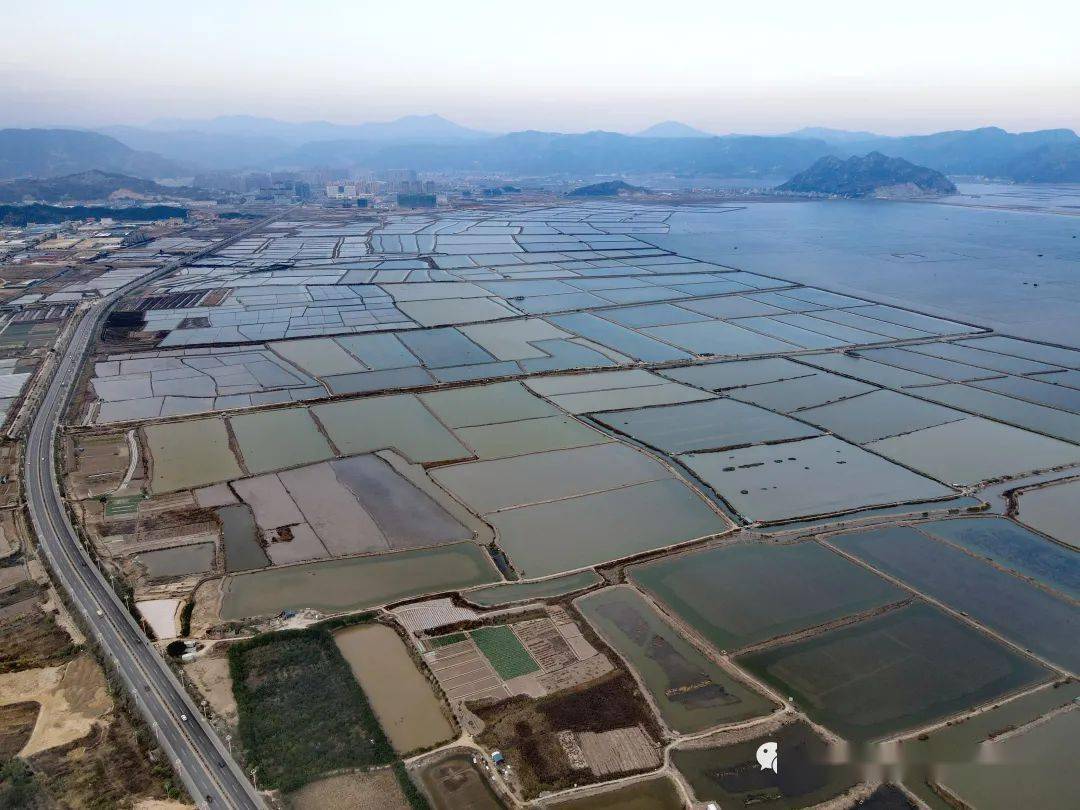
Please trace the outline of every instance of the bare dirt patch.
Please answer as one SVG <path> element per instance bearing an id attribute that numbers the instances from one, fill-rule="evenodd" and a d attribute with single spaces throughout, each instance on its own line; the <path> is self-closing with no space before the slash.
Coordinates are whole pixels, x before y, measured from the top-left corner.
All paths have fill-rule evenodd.
<path id="1" fill-rule="evenodd" d="M 51 666 L 67 660 L 75 652 L 75 648 L 66 632 L 57 623 L 53 616 L 43 611 L 35 605 L 31 608 L 15 612 L 0 624 L 0 634 L 4 638 L 0 648 L 0 673 L 9 673 L 19 670 Z M 36 586 L 28 586 L 18 599 L 18 594 L 5 594 L 13 599 L 12 606 L 37 595 L 39 591 Z"/>
<path id="2" fill-rule="evenodd" d="M 33 701 L 40 705 L 40 711 L 31 736 L 21 750 L 21 755 L 27 757 L 54 747 L 66 745 L 87 735 L 98 721 L 110 711 L 112 706 L 102 671 L 89 655 L 82 654 L 63 666 L 27 670 L 0 675 L 0 705 Z"/>
<path id="3" fill-rule="evenodd" d="M 186 665 L 185 670 L 190 678 L 210 705 L 214 712 L 224 720 L 230 727 L 235 728 L 238 720 L 237 707 L 233 692 L 227 654 L 224 649 L 215 649 L 214 651 Z"/>
<path id="4" fill-rule="evenodd" d="M 410 810 L 410 806 L 403 795 L 393 769 L 383 769 L 366 773 L 353 773 L 337 775 L 313 782 L 287 797 L 291 810 L 327 810 L 331 808 L 348 808 L 352 810 Z"/>
<path id="5" fill-rule="evenodd" d="M 59 807 L 98 808 L 128 807 L 139 797 L 165 799 L 174 791 L 171 768 L 159 751 L 149 756 L 145 746 L 149 739 L 149 732 L 135 729 L 125 714 L 115 712 L 102 722 L 94 723 L 89 733 L 81 738 L 30 757 L 29 762 L 49 795 Z"/>
<path id="6" fill-rule="evenodd" d="M 0 762 L 6 761 L 17 755 L 29 740 L 37 720 L 40 705 L 35 700 L 0 706 Z"/>

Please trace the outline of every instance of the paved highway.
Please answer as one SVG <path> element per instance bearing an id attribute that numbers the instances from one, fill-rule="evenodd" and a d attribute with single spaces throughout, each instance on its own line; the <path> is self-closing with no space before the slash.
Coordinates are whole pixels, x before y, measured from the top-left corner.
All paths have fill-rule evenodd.
<path id="1" fill-rule="evenodd" d="M 195 802 L 207 808 L 263 808 L 263 802 L 157 650 L 153 647 L 91 559 L 76 534 L 59 487 L 55 463 L 57 431 L 90 343 L 107 310 L 123 295 L 210 252 L 206 251 L 171 263 L 94 304 L 82 317 L 39 405 L 28 433 L 24 466 L 24 484 L 30 517 L 41 549 L 51 567 L 54 582 L 63 589 L 82 616 L 171 761 Z M 270 220 L 264 220 L 213 247 L 214 251 L 251 233 Z"/>

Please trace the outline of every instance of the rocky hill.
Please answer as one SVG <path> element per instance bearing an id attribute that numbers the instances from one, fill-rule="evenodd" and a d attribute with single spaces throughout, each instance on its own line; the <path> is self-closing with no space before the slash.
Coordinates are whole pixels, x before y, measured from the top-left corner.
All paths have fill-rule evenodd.
<path id="1" fill-rule="evenodd" d="M 607 181 L 577 188 L 570 192 L 568 196 L 577 197 L 607 197 L 646 192 L 647 189 L 629 184 L 623 181 Z"/>
<path id="2" fill-rule="evenodd" d="M 198 199 L 207 197 L 207 193 L 187 187 L 166 187 L 152 181 L 115 173 L 93 170 L 64 176 L 40 179 L 20 179 L 0 182 L 0 203 L 43 202 L 49 203 L 129 199 L 141 199 L 165 197 Z"/>
<path id="3" fill-rule="evenodd" d="M 876 151 L 862 157 L 856 156 L 845 160 L 831 156 L 821 158 L 808 169 L 796 175 L 777 189 L 781 191 L 825 195 L 849 198 L 881 197 L 886 198 L 913 198 L 944 195 L 956 193 L 956 188 L 950 180 L 938 171 L 914 164 L 901 158 L 890 158 Z"/>

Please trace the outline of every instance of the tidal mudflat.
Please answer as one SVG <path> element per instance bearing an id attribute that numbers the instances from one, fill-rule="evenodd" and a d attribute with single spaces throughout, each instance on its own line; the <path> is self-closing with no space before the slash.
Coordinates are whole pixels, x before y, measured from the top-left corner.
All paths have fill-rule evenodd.
<path id="1" fill-rule="evenodd" d="M 898 601 L 906 594 L 890 583 L 814 543 L 787 545 L 737 543 L 630 567 L 627 575 L 720 650 L 732 650 Z"/>
<path id="2" fill-rule="evenodd" d="M 739 663 L 783 693 L 794 697 L 796 705 L 812 719 L 853 742 L 869 741 L 919 727 L 1048 679 L 1051 674 L 1047 669 L 945 613 L 925 603 L 919 602 L 799 641 L 751 653 L 739 659 Z"/>
<path id="3" fill-rule="evenodd" d="M 497 581 L 499 577 L 486 552 L 470 541 L 428 550 L 407 551 L 375 556 L 355 557 L 280 567 L 226 578 L 220 616 L 227 619 L 276 614 L 287 609 L 311 608 L 327 613 L 362 609 L 426 593 L 439 592 Z"/>
<path id="4" fill-rule="evenodd" d="M 602 637 L 638 671 L 669 727 L 680 732 L 689 733 L 766 714 L 775 707 L 772 701 L 729 673 L 690 643 L 671 625 L 634 589 L 627 587 L 608 588 L 578 600 L 577 606 Z"/>

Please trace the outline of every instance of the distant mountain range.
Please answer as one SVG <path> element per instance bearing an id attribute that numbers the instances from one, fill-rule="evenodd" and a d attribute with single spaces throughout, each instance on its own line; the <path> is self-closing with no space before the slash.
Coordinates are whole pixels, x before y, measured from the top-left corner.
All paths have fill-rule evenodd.
<path id="1" fill-rule="evenodd" d="M 1080 182 L 1080 137 L 1067 128 L 1014 134 L 994 127 L 921 136 L 893 137 L 820 128 L 805 129 L 785 136 L 712 136 L 677 122 L 663 122 L 635 136 L 599 131 L 575 135 L 533 131 L 493 135 L 462 127 L 438 116 L 411 116 L 390 122 L 347 126 L 323 122 L 293 123 L 239 116 L 200 121 L 182 120 L 158 121 L 148 128 L 112 127 L 107 133 L 71 130 L 0 130 L 0 178 L 65 176 L 93 169 L 144 178 L 185 177 L 202 170 L 351 168 L 497 172 L 522 175 L 660 173 L 738 177 L 791 176 L 825 155 L 843 158 L 877 152 L 945 173 L 1007 178 L 1025 182 Z"/>
<path id="2" fill-rule="evenodd" d="M 887 157 L 879 152 L 872 152 L 863 157 L 855 156 L 845 160 L 834 156 L 822 157 L 809 168 L 777 188 L 781 191 L 829 195 L 850 198 L 878 197 L 883 198 L 913 198 L 954 194 L 957 190 L 954 184 L 940 172 L 914 164 L 902 158 Z"/>
<path id="3" fill-rule="evenodd" d="M 846 144 L 865 141 L 882 137 L 871 132 L 842 130 L 824 127 L 806 127 L 787 134 L 789 137 L 819 139 L 831 144 Z"/>
<path id="4" fill-rule="evenodd" d="M 230 116 L 204 120 L 190 119 L 160 119 L 145 127 L 119 126 L 107 127 L 99 130 L 134 148 L 159 153 L 179 161 L 187 162 L 218 170 L 274 165 L 278 159 L 305 143 L 335 141 L 386 143 L 451 143 L 490 138 L 491 134 L 463 127 L 437 115 L 417 116 L 413 115 L 386 122 L 345 125 L 319 121 L 296 123 L 249 116 Z"/>
<path id="5" fill-rule="evenodd" d="M 524 131 L 478 141 L 450 144 L 332 141 L 308 143 L 280 157 L 280 165 L 296 167 L 335 166 L 361 166 L 373 169 L 409 167 L 424 171 L 489 171 L 523 175 L 565 174 L 579 176 L 628 172 L 666 172 L 684 174 L 723 174 L 727 176 L 743 176 L 791 174 L 830 150 L 824 143 L 793 139 L 746 136 L 722 138 L 647 138 L 600 131 L 572 135 L 533 131 Z"/>
<path id="6" fill-rule="evenodd" d="M 669 120 L 656 124 L 635 134 L 639 137 L 668 138 L 702 138 L 717 137 L 712 134 L 680 122 Z"/>
<path id="7" fill-rule="evenodd" d="M 49 177 L 72 174 L 94 169 L 143 177 L 166 177 L 183 175 L 186 171 L 175 162 L 155 153 L 135 150 L 113 138 L 97 133 L 60 129 L 1 129 L 0 134 L 0 180 L 24 177 Z"/>

